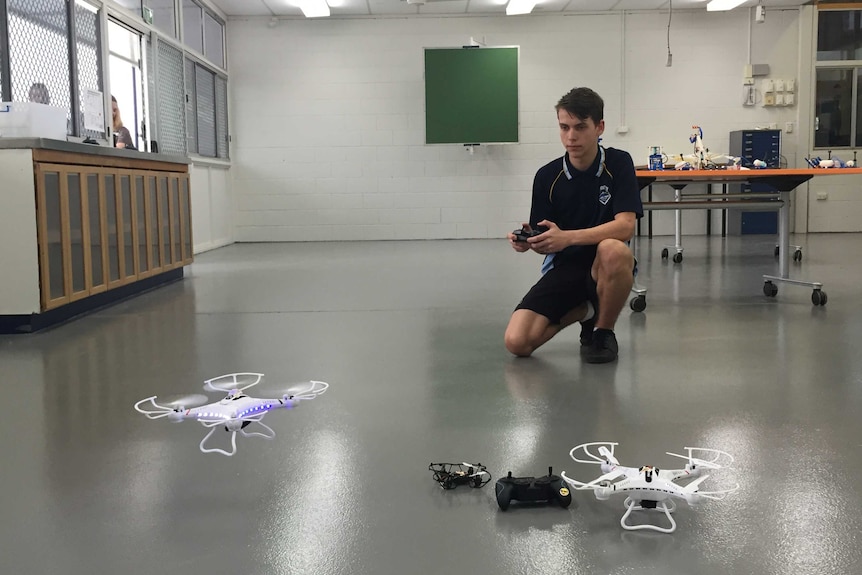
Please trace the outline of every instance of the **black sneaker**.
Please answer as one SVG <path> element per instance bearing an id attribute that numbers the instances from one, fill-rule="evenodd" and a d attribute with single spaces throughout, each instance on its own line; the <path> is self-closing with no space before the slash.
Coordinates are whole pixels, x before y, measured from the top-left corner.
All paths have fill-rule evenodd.
<path id="1" fill-rule="evenodd" d="M 580 343 L 582 347 L 590 346 L 593 342 L 593 333 L 599 312 L 598 301 L 598 297 L 595 284 L 590 280 L 589 295 L 589 303 L 592 304 L 594 311 L 593 317 L 589 320 L 580 322 L 581 324 Z"/>
<path id="2" fill-rule="evenodd" d="M 593 332 L 592 344 L 587 347 L 582 347 L 582 355 L 585 362 L 590 363 L 606 363 L 615 361 L 618 356 L 618 344 L 614 332 L 610 330 L 600 328 Z"/>
<path id="3" fill-rule="evenodd" d="M 581 347 L 587 347 L 592 345 L 593 341 L 593 334 L 595 327 L 597 316 L 597 310 L 591 319 L 581 322 L 580 343 Z"/>

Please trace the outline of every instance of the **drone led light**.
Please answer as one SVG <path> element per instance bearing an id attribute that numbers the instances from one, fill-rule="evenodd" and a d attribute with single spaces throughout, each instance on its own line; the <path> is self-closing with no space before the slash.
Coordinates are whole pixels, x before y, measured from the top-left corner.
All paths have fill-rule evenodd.
<path id="1" fill-rule="evenodd" d="M 707 5 L 707 11 L 726 11 L 731 10 L 737 7 L 747 0 L 711 0 Z"/>

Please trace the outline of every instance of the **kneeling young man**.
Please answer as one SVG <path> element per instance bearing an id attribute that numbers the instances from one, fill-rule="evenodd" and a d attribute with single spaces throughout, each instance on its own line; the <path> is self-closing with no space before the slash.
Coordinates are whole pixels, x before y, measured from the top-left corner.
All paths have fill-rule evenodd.
<path id="1" fill-rule="evenodd" d="M 634 234 L 636 219 L 644 215 L 633 162 L 628 152 L 600 146 L 598 141 L 604 130 L 603 99 L 590 88 L 575 88 L 561 98 L 556 107 L 561 139 L 567 153 L 539 169 L 534 179 L 530 220 L 524 227 L 545 232 L 521 242 L 512 234 L 507 237 L 516 252 L 534 251 L 545 256 L 541 278 L 524 297 L 513 313 L 505 333 L 505 347 L 516 356 L 528 356 L 564 328 L 576 322 L 582 322 L 580 342 L 583 360 L 590 363 L 605 363 L 617 360 L 618 346 L 613 329 L 633 284 L 634 258 L 627 244 Z"/>

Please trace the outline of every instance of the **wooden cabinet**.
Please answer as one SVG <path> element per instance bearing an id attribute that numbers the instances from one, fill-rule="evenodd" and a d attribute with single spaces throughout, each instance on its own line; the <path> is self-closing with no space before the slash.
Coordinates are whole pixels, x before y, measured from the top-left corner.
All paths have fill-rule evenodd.
<path id="1" fill-rule="evenodd" d="M 36 205 L 42 311 L 192 263 L 191 213 L 188 173 L 147 171 L 124 168 L 109 168 L 36 162 Z"/>
<path id="2" fill-rule="evenodd" d="M 190 184 L 187 158 L 145 153 L 70 142 L 35 138 L 0 138 L 0 334 L 31 333 L 150 289 L 181 279 L 186 265 L 193 262 Z"/>
<path id="3" fill-rule="evenodd" d="M 163 162 L 144 162 L 149 165 L 127 167 L 130 162 L 43 150 L 34 150 L 34 160 L 41 311 L 47 311 L 87 297 L 133 283 L 193 263 L 189 177 L 186 165 Z"/>

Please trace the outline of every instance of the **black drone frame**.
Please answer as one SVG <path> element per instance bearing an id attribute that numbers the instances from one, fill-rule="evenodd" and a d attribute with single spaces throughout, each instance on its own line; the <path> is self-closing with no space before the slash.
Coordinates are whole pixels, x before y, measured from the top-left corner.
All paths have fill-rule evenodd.
<path id="1" fill-rule="evenodd" d="M 453 489 L 459 485 L 468 485 L 473 488 L 480 488 L 491 481 L 491 476 L 486 467 L 480 464 L 458 463 L 430 463 L 428 469 L 433 472 L 433 478 L 444 489 Z"/>

